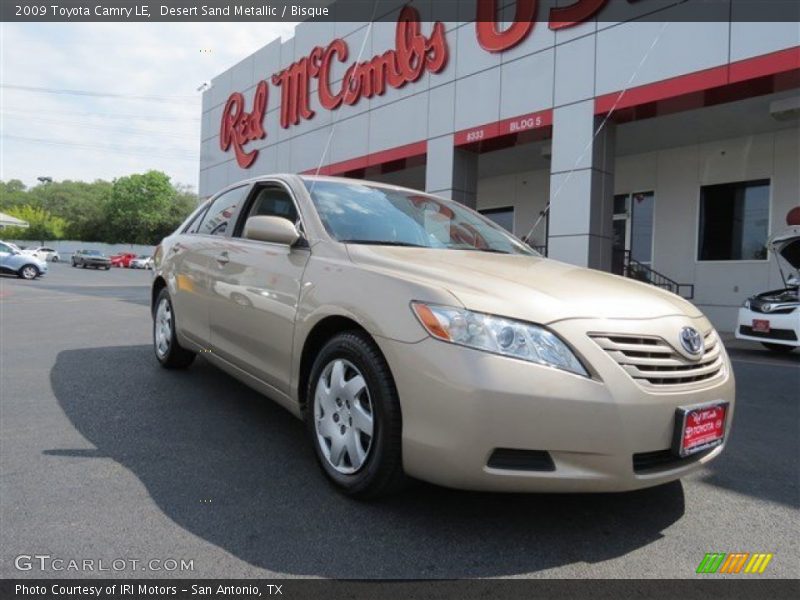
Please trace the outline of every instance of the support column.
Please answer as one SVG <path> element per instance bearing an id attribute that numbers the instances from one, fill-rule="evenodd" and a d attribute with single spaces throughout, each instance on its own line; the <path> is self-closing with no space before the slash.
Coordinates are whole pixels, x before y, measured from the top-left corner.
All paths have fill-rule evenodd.
<path id="1" fill-rule="evenodd" d="M 453 134 L 428 140 L 426 171 L 426 191 L 438 195 L 455 200 L 471 208 L 475 208 L 477 203 L 478 155 L 455 147 Z"/>
<path id="2" fill-rule="evenodd" d="M 550 190 L 550 212 L 548 246 L 548 256 L 557 260 L 610 272 L 612 266 L 615 135 L 615 125 L 609 120 L 597 137 L 592 138 L 603 119 L 594 116 L 594 101 L 590 100 L 558 108 L 554 112 Z"/>

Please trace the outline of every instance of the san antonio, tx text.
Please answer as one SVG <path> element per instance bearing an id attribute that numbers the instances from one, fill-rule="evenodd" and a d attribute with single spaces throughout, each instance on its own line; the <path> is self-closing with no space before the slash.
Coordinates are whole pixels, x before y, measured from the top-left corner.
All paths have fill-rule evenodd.
<path id="1" fill-rule="evenodd" d="M 42 595 L 78 597 L 83 596 L 99 597 L 103 595 L 159 596 L 159 597 L 176 595 L 180 592 L 201 596 L 219 596 L 252 597 L 283 595 L 282 585 L 274 584 L 252 585 L 228 585 L 204 586 L 194 584 L 190 586 L 180 587 L 176 585 L 113 584 L 104 586 L 94 585 L 67 585 L 63 584 L 41 585 L 34 585 L 16 584 L 15 589 L 16 596 L 25 595 L 35 596 Z"/>

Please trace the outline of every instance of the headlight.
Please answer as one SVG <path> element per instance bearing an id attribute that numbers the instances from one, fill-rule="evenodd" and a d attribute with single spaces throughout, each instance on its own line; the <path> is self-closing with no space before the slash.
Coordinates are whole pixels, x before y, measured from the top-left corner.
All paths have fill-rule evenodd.
<path id="1" fill-rule="evenodd" d="M 588 377 L 588 373 L 569 347 L 550 331 L 542 327 L 523 322 L 452 307 L 412 302 L 412 309 L 423 326 L 433 337 L 447 342 L 557 368 Z"/>
<path id="2" fill-rule="evenodd" d="M 743 303 L 742 307 L 743 306 L 746 309 L 750 309 L 751 307 L 750 303 L 750 299 L 746 299 Z"/>

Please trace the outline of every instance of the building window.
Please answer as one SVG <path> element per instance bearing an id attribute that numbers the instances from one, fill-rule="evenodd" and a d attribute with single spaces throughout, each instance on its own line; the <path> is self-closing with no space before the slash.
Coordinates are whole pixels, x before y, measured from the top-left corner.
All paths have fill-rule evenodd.
<path id="1" fill-rule="evenodd" d="M 504 207 L 502 208 L 497 208 L 481 210 L 478 212 L 513 234 L 514 218 L 514 207 Z"/>
<path id="2" fill-rule="evenodd" d="M 710 261 L 763 260 L 767 258 L 766 244 L 768 235 L 770 180 L 753 181 L 707 186 L 701 187 L 698 245 L 698 261 Z"/>

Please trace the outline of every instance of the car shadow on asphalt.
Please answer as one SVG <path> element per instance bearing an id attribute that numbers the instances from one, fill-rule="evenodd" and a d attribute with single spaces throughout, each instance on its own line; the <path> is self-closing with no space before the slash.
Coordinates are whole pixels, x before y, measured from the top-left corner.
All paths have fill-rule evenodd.
<path id="1" fill-rule="evenodd" d="M 302 423 L 282 409 L 199 358 L 188 371 L 164 371 L 156 363 L 149 345 L 61 351 L 51 372 L 51 384 L 60 405 L 77 430 L 95 446 L 96 450 L 53 449 L 45 452 L 55 460 L 86 460 L 109 457 L 131 470 L 146 487 L 157 506 L 178 525 L 254 566 L 294 575 L 348 578 L 453 578 L 506 576 L 535 572 L 573 563 L 593 563 L 619 557 L 652 543 L 684 515 L 684 492 L 679 482 L 633 493 L 569 495 L 491 494 L 456 491 L 418 483 L 396 496 L 374 503 L 357 502 L 340 495 L 326 483 L 318 469 Z M 102 378 L 97 376 L 97 364 L 103 364 Z"/>

